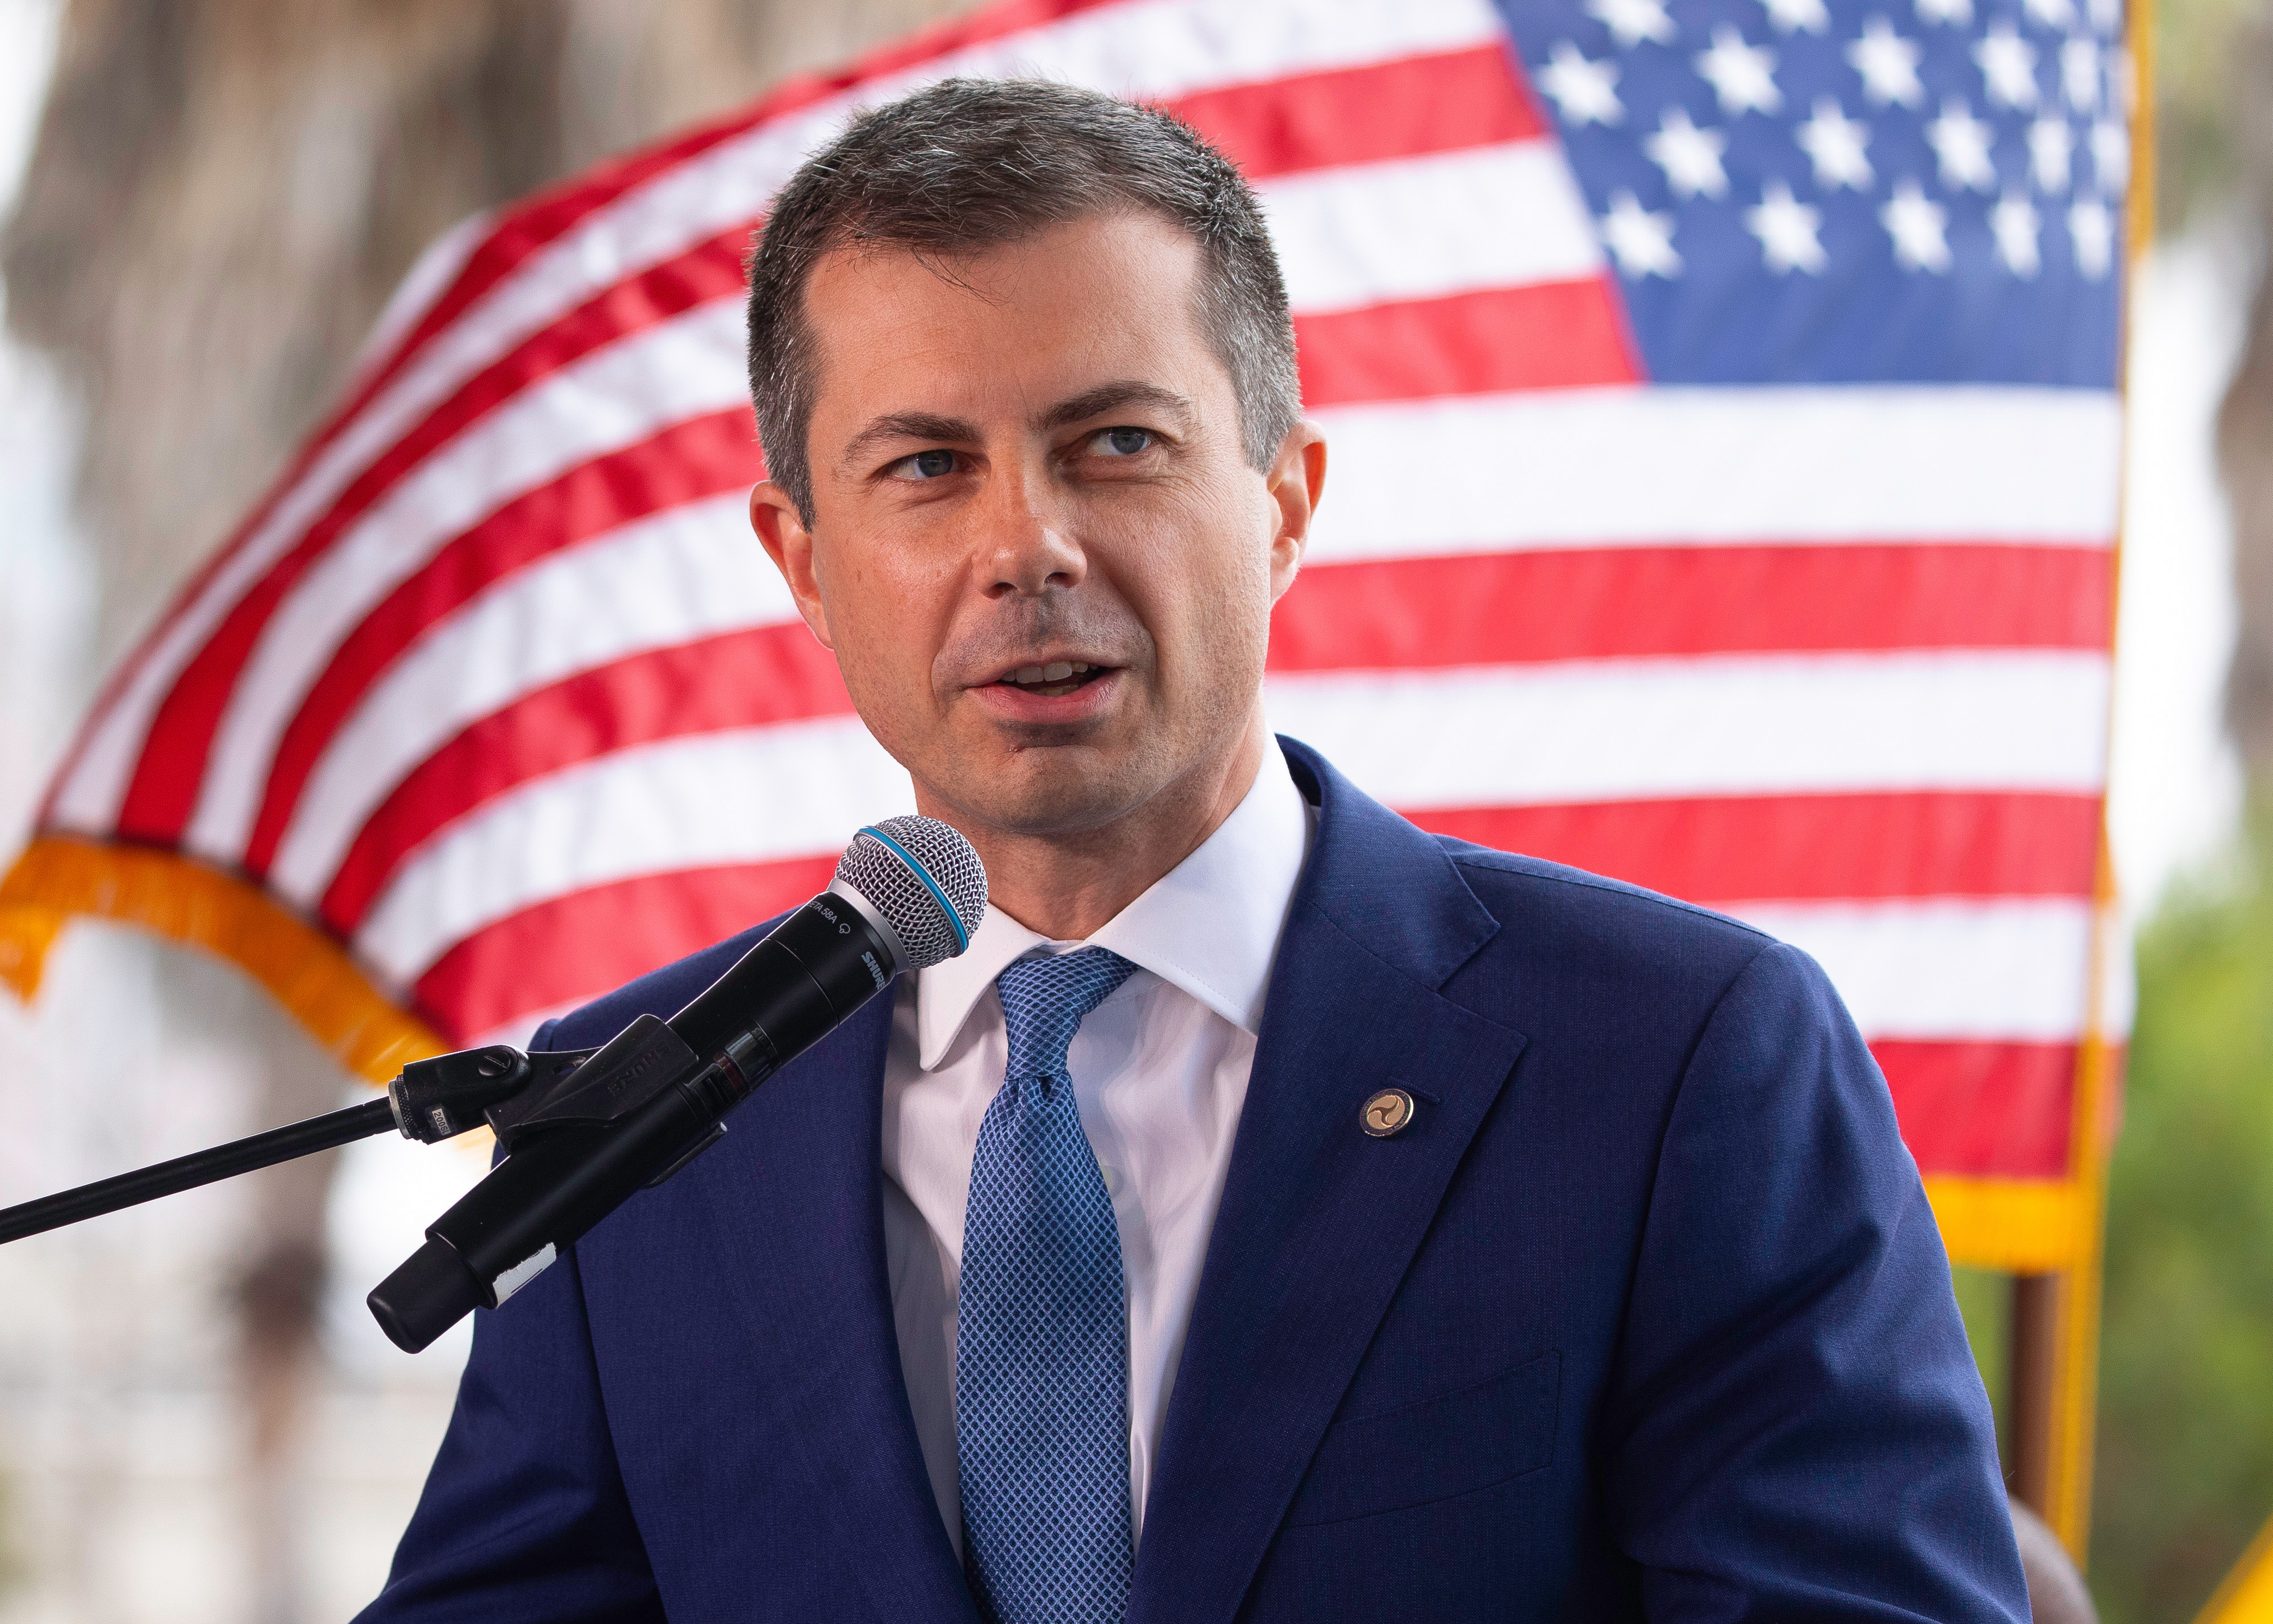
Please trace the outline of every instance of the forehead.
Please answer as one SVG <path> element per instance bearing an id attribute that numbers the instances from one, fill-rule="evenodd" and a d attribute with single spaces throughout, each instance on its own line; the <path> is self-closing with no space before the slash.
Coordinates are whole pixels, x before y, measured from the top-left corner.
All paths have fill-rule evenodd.
<path id="1" fill-rule="evenodd" d="M 1199 400 L 1230 390 L 1230 379 L 1207 342 L 1197 314 L 1202 251 L 1189 233 L 1153 215 L 1131 213 L 1085 216 L 974 255 L 944 259 L 898 248 L 843 247 L 821 258 L 806 286 L 803 312 L 817 362 L 813 430 L 817 438 L 854 426 L 876 413 L 921 411 L 966 416 L 1041 408 L 1110 378 L 1143 378 Z"/>

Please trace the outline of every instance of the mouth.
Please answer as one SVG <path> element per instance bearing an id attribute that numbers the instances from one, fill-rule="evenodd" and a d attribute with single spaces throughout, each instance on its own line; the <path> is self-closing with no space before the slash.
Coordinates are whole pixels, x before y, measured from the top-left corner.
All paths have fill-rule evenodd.
<path id="1" fill-rule="evenodd" d="M 987 685 L 1039 698 L 1057 698 L 1074 693 L 1106 676 L 1114 668 L 1076 661 L 1057 661 L 1046 663 L 1023 666 L 1006 672 Z"/>

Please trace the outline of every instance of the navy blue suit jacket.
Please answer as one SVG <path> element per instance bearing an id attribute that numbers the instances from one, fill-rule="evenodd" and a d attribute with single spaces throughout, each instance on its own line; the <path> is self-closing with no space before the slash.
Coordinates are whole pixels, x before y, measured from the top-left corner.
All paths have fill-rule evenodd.
<path id="1" fill-rule="evenodd" d="M 1136 1624 L 1565 1619 L 2025 1620 L 2028 1612 L 1984 1395 L 1954 1304 L 1943 1248 L 1879 1072 L 1822 973 L 1800 952 L 1703 910 L 1562 867 L 1423 834 L 1292 744 L 1289 761 L 1321 819 L 1279 953 L 1247 1098 L 1150 1489 L 1129 1616 Z M 754 1096 L 722 1142 L 671 1182 L 631 1201 L 477 1328 L 454 1419 L 372 1620 L 976 1620 L 927 1481 L 899 1369 L 881 1225 L 878 1104 L 890 1002 L 880 998 Z M 547 1047 L 597 1044 L 641 1011 L 671 1014 L 746 947 L 754 932 L 643 978 L 546 1029 Z M 1388 1140 L 1360 1132 L 1360 1103 L 1392 1082 L 1420 1102 L 1413 1125 Z"/>

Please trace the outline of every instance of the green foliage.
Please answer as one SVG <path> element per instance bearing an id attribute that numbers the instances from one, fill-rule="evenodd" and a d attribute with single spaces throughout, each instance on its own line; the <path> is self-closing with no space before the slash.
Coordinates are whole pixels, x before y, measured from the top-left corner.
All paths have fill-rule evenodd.
<path id="1" fill-rule="evenodd" d="M 2009 1390 L 2007 1345 L 2013 1298 L 2013 1280 L 2008 1275 L 1954 1267 L 1953 1273 L 1955 1293 L 1971 1346 L 1994 1412 L 2000 1458 L 2010 1462 L 2007 1403 Z"/>
<path id="2" fill-rule="evenodd" d="M 2273 822 L 2261 817 L 2250 843 L 2254 858 L 2199 882 L 2163 908 L 2139 941 L 2140 1012 L 2131 1054 L 2124 1126 L 2112 1171 L 2091 1581 L 2107 1624 L 2190 1620 L 2273 1510 Z"/>
<path id="3" fill-rule="evenodd" d="M 2233 107 L 2253 70 L 2261 70 L 2264 55 L 2253 34 L 2262 26 L 2262 0 L 2151 0 L 2155 6 L 2155 100 L 2158 229 L 2171 233 L 2181 228 L 2196 206 L 2224 198 L 2241 179 Z"/>

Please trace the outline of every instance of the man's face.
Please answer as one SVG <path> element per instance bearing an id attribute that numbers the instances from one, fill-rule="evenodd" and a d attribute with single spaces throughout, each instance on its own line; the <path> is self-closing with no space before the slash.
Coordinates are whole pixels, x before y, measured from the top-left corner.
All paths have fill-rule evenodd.
<path id="1" fill-rule="evenodd" d="M 1246 463 L 1230 377 L 1201 333 L 1194 299 L 1202 254 L 1188 234 L 1146 214 L 1087 216 L 1019 243 L 944 265 L 896 250 L 837 251 L 819 264 L 805 290 L 806 322 L 817 341 L 817 393 L 808 436 L 815 513 L 809 532 L 770 485 L 754 495 L 753 520 L 817 635 L 835 651 L 859 715 L 914 779 L 920 805 L 966 826 L 1039 837 L 1100 828 L 1227 760 L 1256 721 L 1271 607 L 1293 580 L 1324 464 L 1324 445 L 1306 426 L 1294 433 L 1272 471 Z"/>

